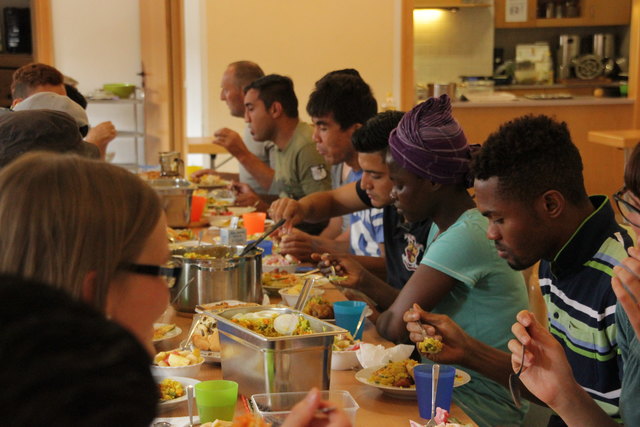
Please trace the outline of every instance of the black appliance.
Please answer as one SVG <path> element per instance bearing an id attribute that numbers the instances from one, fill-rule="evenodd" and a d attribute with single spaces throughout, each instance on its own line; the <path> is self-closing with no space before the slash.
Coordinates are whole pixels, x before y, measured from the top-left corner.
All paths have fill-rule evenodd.
<path id="1" fill-rule="evenodd" d="M 9 53 L 24 53 L 28 54 L 32 52 L 32 42 L 31 25 L 30 8 L 25 8 L 8 7 L 3 9 L 4 21 L 4 33 L 5 51 Z"/>

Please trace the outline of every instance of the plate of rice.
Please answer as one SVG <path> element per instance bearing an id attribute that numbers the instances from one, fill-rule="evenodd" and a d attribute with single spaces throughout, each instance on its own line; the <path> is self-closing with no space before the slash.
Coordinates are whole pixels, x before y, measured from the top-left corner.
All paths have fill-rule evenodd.
<path id="1" fill-rule="evenodd" d="M 375 366 L 358 371 L 355 376 L 356 380 L 364 384 L 378 388 L 385 394 L 389 396 L 401 399 L 416 399 L 416 389 L 412 374 L 408 371 L 418 364 L 418 362 L 408 359 L 397 362 L 390 362 L 384 365 Z M 454 383 L 454 387 L 458 387 L 470 381 L 470 375 L 464 371 L 456 369 Z"/>

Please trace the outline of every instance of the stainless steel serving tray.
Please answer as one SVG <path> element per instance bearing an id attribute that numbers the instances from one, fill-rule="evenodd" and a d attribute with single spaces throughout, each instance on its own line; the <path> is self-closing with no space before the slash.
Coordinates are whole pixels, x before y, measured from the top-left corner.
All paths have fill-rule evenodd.
<path id="1" fill-rule="evenodd" d="M 336 334 L 345 333 L 344 329 L 285 306 L 258 306 L 233 308 L 217 312 L 204 312 L 208 315 L 216 319 L 220 333 L 221 349 L 221 363 L 223 378 L 238 382 L 240 392 L 246 395 L 266 393 L 297 391 L 307 391 L 312 387 L 317 387 L 323 390 L 329 389 L 330 373 L 333 338 Z M 313 333 L 304 335 L 273 337 L 267 337 L 243 327 L 230 320 L 235 314 L 255 312 L 264 310 L 274 311 L 279 314 L 294 314 L 302 316 L 309 321 Z"/>

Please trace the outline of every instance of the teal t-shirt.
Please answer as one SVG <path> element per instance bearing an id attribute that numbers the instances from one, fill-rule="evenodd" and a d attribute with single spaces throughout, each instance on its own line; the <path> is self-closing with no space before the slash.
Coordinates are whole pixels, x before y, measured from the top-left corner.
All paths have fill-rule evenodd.
<path id="1" fill-rule="evenodd" d="M 633 328 L 623 307 L 618 303 L 616 311 L 617 338 L 623 361 L 622 384 L 620 399 L 620 410 L 624 424 L 630 426 L 636 426 L 640 425 L 640 395 L 638 391 L 640 390 L 640 344 Z"/>
<path id="2" fill-rule="evenodd" d="M 439 235 L 437 226 L 433 223 L 427 242 L 427 248 L 421 262 L 459 281 L 450 292 L 434 307 L 433 312 L 448 315 L 471 336 L 493 347 L 506 351 L 508 341 L 513 338 L 511 328 L 518 312 L 528 308 L 528 299 L 526 287 L 522 274 L 511 269 L 505 260 L 499 257 L 493 241 L 486 237 L 488 221 L 477 209 L 470 209 L 463 213 L 453 225 Z M 506 388 L 476 372 L 465 369 L 471 376 L 471 382 L 454 390 L 454 400 L 462 403 L 471 418 L 480 426 L 510 425 L 520 425 L 528 409 L 528 404 L 519 409 L 514 406 L 510 393 Z"/>

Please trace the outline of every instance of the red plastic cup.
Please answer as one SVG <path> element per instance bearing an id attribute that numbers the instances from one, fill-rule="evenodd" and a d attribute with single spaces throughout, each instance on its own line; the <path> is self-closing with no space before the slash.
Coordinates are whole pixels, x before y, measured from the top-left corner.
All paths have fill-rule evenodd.
<path id="1" fill-rule="evenodd" d="M 192 196 L 191 205 L 191 222 L 196 222 L 200 221 L 206 202 L 206 197 L 200 196 Z"/>
<path id="2" fill-rule="evenodd" d="M 250 212 L 242 215 L 244 226 L 248 235 L 264 232 L 264 228 L 266 217 L 266 212 Z"/>

